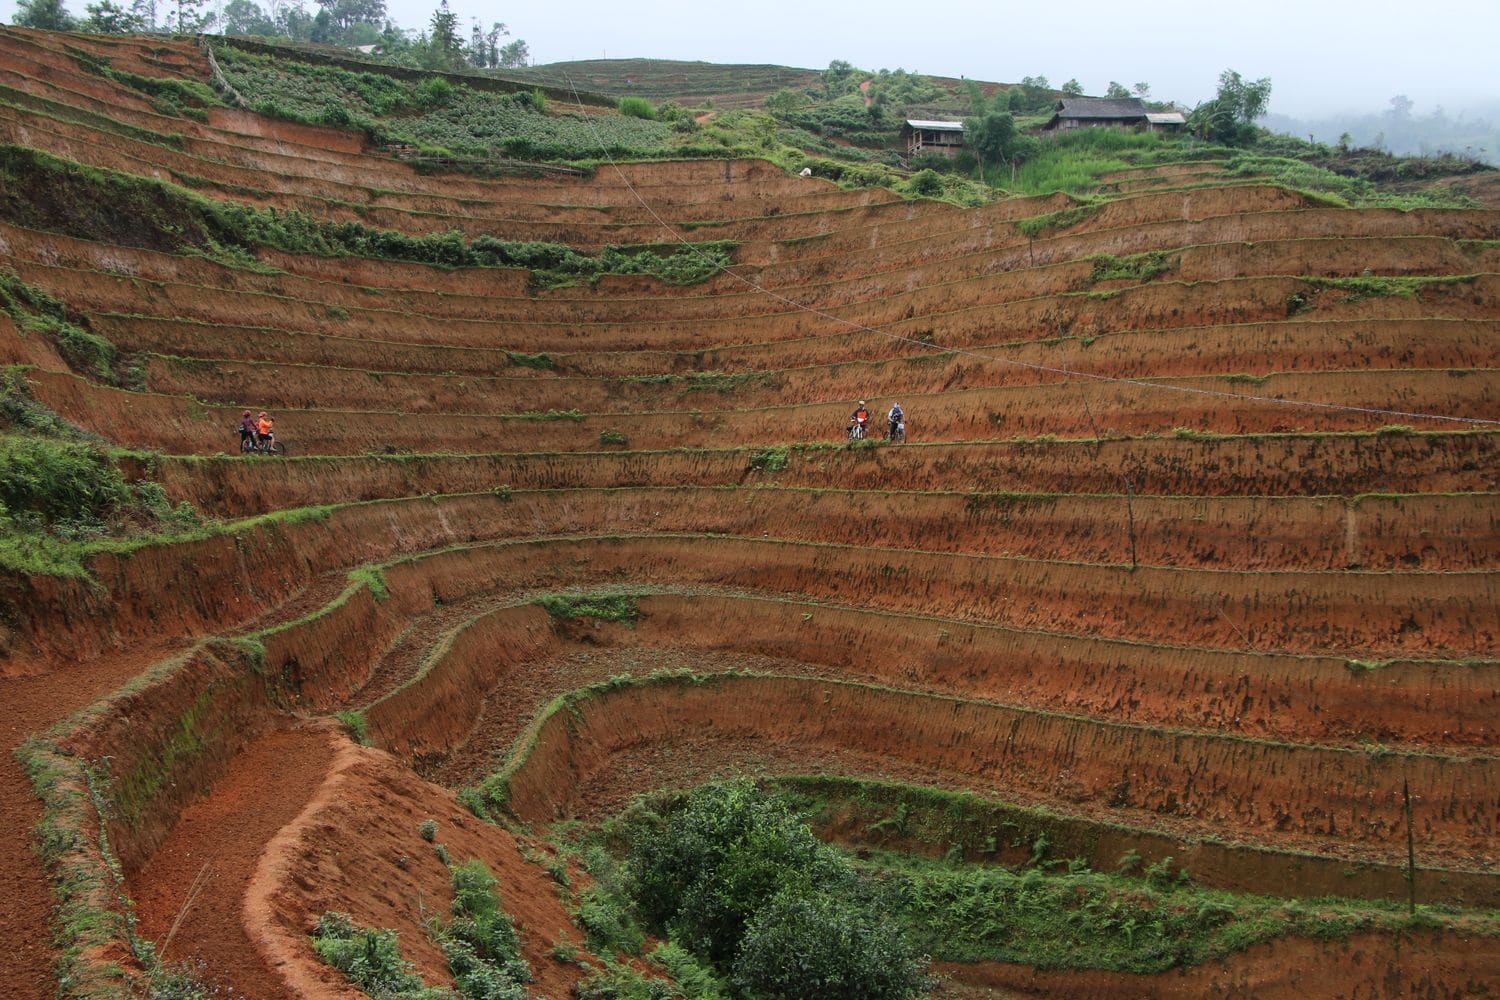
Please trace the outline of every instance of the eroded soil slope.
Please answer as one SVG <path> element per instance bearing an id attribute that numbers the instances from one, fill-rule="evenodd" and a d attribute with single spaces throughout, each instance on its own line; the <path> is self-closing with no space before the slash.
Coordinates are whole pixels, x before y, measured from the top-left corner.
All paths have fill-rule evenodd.
<path id="1" fill-rule="evenodd" d="M 5 572 L 0 700 L 1 877 L 0 978 L 14 997 L 138 994 L 152 967 L 136 937 L 234 993 L 260 998 L 356 996 L 313 952 L 307 932 L 330 909 L 399 933 L 404 952 L 430 984 L 452 978 L 422 919 L 451 905 L 448 874 L 418 826 L 432 819 L 450 856 L 491 867 L 541 996 L 562 997 L 597 964 L 572 921 L 543 833 L 555 819 L 598 820 L 637 793 L 737 773 L 854 775 L 971 792 L 1039 815 L 1101 870 L 1129 849 L 1148 862 L 1186 856 L 1201 884 L 1240 892 L 1387 902 L 1406 898 L 1408 786 L 1421 900 L 1438 929 L 1325 941 L 1281 938 L 1206 966 L 1151 977 L 987 963 L 942 967 L 957 987 L 1104 995 L 1465 995 L 1494 979 L 1500 939 L 1469 911 L 1500 906 L 1500 611 L 1499 210 L 1337 208 L 1266 181 L 1163 166 L 1117 178 L 1118 197 L 1092 212 L 1062 214 L 1062 196 L 965 209 L 789 175 L 760 161 L 683 161 L 533 177 L 421 174 L 349 131 L 289 123 L 224 106 L 179 116 L 131 80 L 212 80 L 205 52 L 187 40 L 87 38 L 0 28 L 0 147 L 50 165 L 0 219 L 0 259 L 11 304 L 0 323 L 12 436 L 53 416 L 199 518 L 160 537 L 74 545 L 86 574 Z M 557 242 L 589 254 L 613 244 L 732 240 L 732 271 L 681 286 L 634 274 L 550 288 L 522 269 L 441 266 L 269 245 L 233 254 L 58 194 L 63 175 L 183 205 L 160 181 L 213 201 L 404 233 Z M 289 458 L 236 453 L 243 409 L 271 410 Z M 871 441 L 845 441 L 846 416 L 862 398 L 876 414 Z M 898 399 L 907 414 L 906 443 L 884 442 L 884 412 Z M 508 826 L 478 820 L 457 790 L 487 801 Z M 621 621 L 580 606 L 579 595 L 610 597 Z"/>

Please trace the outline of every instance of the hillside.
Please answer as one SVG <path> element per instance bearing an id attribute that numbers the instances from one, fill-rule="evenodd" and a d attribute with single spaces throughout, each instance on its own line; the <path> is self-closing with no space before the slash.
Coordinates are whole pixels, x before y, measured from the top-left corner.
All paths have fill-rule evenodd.
<path id="1" fill-rule="evenodd" d="M 1500 648 L 1500 207 L 1488 172 L 1387 179 L 1289 156 L 1125 136 L 1068 140 L 1034 156 L 1036 194 L 984 191 L 956 175 L 926 199 L 896 167 L 812 152 L 745 111 L 721 124 L 644 119 L 508 84 L 320 62 L 216 42 L 0 30 L 0 346 L 6 368 L 0 458 L 0 726 L 11 752 L 0 758 L 1 981 L 15 997 L 361 997 L 342 969 L 407 960 L 398 997 L 778 996 L 766 967 L 797 943 L 833 941 L 847 906 L 869 904 L 931 963 L 935 996 L 1471 995 L 1500 980 Z M 740 920 L 762 963 L 723 950 L 650 895 L 640 846 L 685 830 L 703 802 L 757 798 L 764 815 L 804 817 L 827 845 L 797 848 L 850 891 L 819 894 L 748 864 L 737 890 L 771 879 L 786 926 Z M 670 66 L 642 66 L 637 83 L 653 101 L 754 94 L 791 85 L 774 66 L 726 74 L 716 93 Z M 270 412 L 283 456 L 239 451 L 245 410 Z M 849 442 L 844 427 L 860 399 L 875 412 L 875 434 Z M 884 412 L 900 401 L 908 440 L 884 441 Z M 595 66 L 589 87 L 614 96 L 614 79 Z"/>

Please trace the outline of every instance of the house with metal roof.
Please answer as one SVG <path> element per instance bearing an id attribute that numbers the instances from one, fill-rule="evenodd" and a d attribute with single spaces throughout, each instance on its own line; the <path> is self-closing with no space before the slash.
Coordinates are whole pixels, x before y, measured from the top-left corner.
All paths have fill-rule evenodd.
<path id="1" fill-rule="evenodd" d="M 1054 116 L 1043 126 L 1044 130 L 1062 130 L 1087 127 L 1142 128 L 1150 131 L 1180 128 L 1186 123 L 1182 112 L 1158 112 L 1148 109 L 1142 100 L 1135 98 L 1108 98 L 1070 97 L 1058 100 Z"/>
<path id="2" fill-rule="evenodd" d="M 908 156 L 934 152 L 950 156 L 954 155 L 964 146 L 964 127 L 961 122 L 920 120 L 907 120 L 901 130 Z"/>

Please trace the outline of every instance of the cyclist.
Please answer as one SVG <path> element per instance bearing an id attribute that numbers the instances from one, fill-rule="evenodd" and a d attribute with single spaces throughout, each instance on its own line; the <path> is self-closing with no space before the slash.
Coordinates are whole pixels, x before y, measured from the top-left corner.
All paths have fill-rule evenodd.
<path id="1" fill-rule="evenodd" d="M 851 415 L 849 425 L 849 439 L 863 438 L 870 418 L 870 413 L 864 400 L 860 400 L 858 405 Z"/>
<path id="2" fill-rule="evenodd" d="M 243 412 L 239 428 L 243 450 L 254 446 L 258 437 L 258 431 L 257 424 L 250 410 L 246 408 Z"/>
<path id="3" fill-rule="evenodd" d="M 903 423 L 905 418 L 904 412 L 898 402 L 894 402 L 887 416 L 888 422 L 888 440 L 895 440 L 897 436 L 898 431 Z"/>
<path id="4" fill-rule="evenodd" d="M 256 422 L 256 426 L 261 444 L 268 449 L 274 441 L 274 421 L 265 411 L 261 411 Z"/>

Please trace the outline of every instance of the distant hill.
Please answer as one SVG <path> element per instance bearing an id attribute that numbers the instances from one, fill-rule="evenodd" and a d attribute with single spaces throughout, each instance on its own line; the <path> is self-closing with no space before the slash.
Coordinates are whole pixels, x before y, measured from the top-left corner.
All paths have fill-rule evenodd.
<path id="1" fill-rule="evenodd" d="M 1440 107 L 1428 114 L 1412 114 L 1409 108 L 1403 113 L 1397 108 L 1377 113 L 1335 115 L 1316 119 L 1300 119 L 1272 113 L 1263 123 L 1267 128 L 1304 138 L 1311 136 L 1318 142 L 1335 144 L 1347 133 L 1354 148 L 1378 148 L 1400 156 L 1428 156 L 1449 153 L 1500 166 L 1500 102 L 1489 102 L 1450 116 Z"/>
<path id="2" fill-rule="evenodd" d="M 534 78 L 545 84 L 562 87 L 571 86 L 623 96 L 640 96 L 657 103 L 668 101 L 694 106 L 710 99 L 716 108 L 759 107 L 768 96 L 784 88 L 800 89 L 818 84 L 823 71 L 767 64 L 725 64 L 641 58 L 643 59 L 583 60 L 552 63 L 517 71 L 517 75 Z"/>

